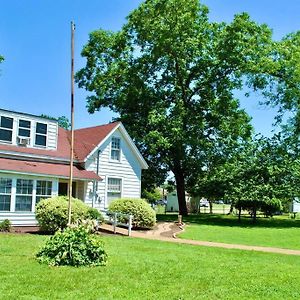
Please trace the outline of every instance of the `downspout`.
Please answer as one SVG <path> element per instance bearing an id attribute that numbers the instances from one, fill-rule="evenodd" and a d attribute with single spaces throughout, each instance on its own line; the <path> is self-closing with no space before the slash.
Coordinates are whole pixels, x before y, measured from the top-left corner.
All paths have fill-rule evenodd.
<path id="1" fill-rule="evenodd" d="M 98 181 L 95 181 L 94 179 L 93 184 L 93 196 L 92 207 L 94 207 L 94 203 L 96 203 L 97 197 L 98 185 Z M 101 150 L 98 150 L 97 153 L 96 169 L 96 173 L 99 177 L 99 163 Z"/>
<path id="2" fill-rule="evenodd" d="M 97 155 L 97 164 L 96 173 L 99 177 L 99 162 L 100 158 L 101 150 L 98 150 Z M 98 181 L 96 181 L 96 191 L 98 191 Z"/>

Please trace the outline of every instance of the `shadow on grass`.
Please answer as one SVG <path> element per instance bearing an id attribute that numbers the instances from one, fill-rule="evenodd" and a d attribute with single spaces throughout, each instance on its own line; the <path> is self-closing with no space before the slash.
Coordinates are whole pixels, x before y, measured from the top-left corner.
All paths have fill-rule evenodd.
<path id="1" fill-rule="evenodd" d="M 291 219 L 287 216 L 275 216 L 271 218 L 267 218 L 261 217 L 258 218 L 255 224 L 250 217 L 242 216 L 240 223 L 237 218 L 239 217 L 216 214 L 211 215 L 207 214 L 194 215 L 192 214 L 183 218 L 183 222 L 189 224 L 209 225 L 216 226 L 242 227 L 251 227 L 256 228 L 260 227 L 271 228 L 294 228 L 292 227 L 300 228 L 300 220 Z M 179 219 L 177 214 L 166 214 L 164 215 L 157 215 L 157 221 L 173 222 Z"/>

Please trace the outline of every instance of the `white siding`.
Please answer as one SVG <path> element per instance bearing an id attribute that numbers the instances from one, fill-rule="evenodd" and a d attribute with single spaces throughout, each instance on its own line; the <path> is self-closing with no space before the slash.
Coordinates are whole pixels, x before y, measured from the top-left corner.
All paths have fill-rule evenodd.
<path id="1" fill-rule="evenodd" d="M 14 226 L 35 226 L 37 225 L 37 221 L 35 217 L 35 214 L 31 212 L 26 213 L 14 212 L 0 212 L 0 222 L 6 219 L 10 220 L 13 227 Z"/>
<path id="2" fill-rule="evenodd" d="M 57 150 L 58 125 L 56 121 L 29 115 L 19 113 L 4 111 L 0 110 L 0 116 L 3 116 L 13 118 L 14 122 L 13 121 L 13 126 L 12 143 L 8 144 L 17 145 L 18 128 L 19 120 L 31 121 L 31 125 L 30 132 L 31 130 L 30 140 L 30 144 L 26 147 L 41 148 L 51 150 Z M 39 147 L 34 145 L 35 141 L 36 123 L 38 122 L 47 124 L 47 143 L 46 147 Z"/>
<path id="3" fill-rule="evenodd" d="M 57 123 L 49 122 L 48 123 L 48 128 L 47 145 L 47 149 L 56 150 L 57 148 L 57 143 L 58 131 L 58 127 Z"/>
<path id="4" fill-rule="evenodd" d="M 96 202 L 94 206 L 102 209 L 107 207 L 107 178 L 118 178 L 122 179 L 122 198 L 141 198 L 141 166 L 137 158 L 119 130 L 116 130 L 110 138 L 105 141 L 100 147 L 99 166 L 99 175 L 103 180 L 98 183 L 98 190 L 97 192 L 100 203 Z M 114 161 L 110 159 L 111 141 L 111 137 L 118 137 L 121 139 L 121 154 L 120 161 Z M 86 163 L 86 170 L 97 172 L 97 159 L 98 151 L 93 156 L 88 159 Z M 92 201 L 93 183 L 89 182 L 87 186 L 85 202 L 91 205 Z"/>

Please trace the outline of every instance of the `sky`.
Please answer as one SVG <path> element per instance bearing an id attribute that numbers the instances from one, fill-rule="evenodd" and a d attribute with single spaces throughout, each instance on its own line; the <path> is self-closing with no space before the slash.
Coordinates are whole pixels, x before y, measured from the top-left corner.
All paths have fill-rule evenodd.
<path id="1" fill-rule="evenodd" d="M 126 16 L 142 2 L 141 0 L 61 0 L 12 0 L 8 1 L 0 0 L 0 54 L 5 57 L 4 63 L 0 64 L 0 108 L 39 115 L 46 114 L 55 117 L 64 115 L 70 117 L 70 24 L 73 20 L 76 24 L 75 41 L 75 72 L 85 66 L 85 59 L 80 56 L 80 52 L 88 40 L 89 33 L 100 28 L 115 31 L 119 30 L 126 21 Z M 266 23 L 272 28 L 275 39 L 280 39 L 287 34 L 300 29 L 300 0 L 281 1 L 277 0 L 250 0 L 246 1 L 236 0 L 205 0 L 201 2 L 209 7 L 211 21 L 226 22 L 231 22 L 234 15 L 245 11 L 249 13 L 252 19 L 260 23 Z M 86 108 L 86 91 L 75 87 L 75 128 L 79 128 L 103 124 L 112 120 L 114 114 L 106 108 L 92 115 L 88 114 Z M 255 95 L 246 99 L 239 93 L 241 104 L 251 116 L 256 132 L 260 132 L 267 136 L 271 134 L 274 113 L 272 109 L 260 107 L 258 103 L 259 98 Z"/>

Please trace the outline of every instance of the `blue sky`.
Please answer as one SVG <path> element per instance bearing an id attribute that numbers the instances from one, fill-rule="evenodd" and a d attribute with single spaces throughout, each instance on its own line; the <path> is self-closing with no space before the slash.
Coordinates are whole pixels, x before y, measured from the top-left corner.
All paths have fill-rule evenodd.
<path id="1" fill-rule="evenodd" d="M 71 0 L 56 1 L 52 0 L 28 0 L 24 1 L 16 0 L 1 1 L 0 20 L 0 54 L 5 55 L 5 62 L 0 65 L 1 72 L 0 79 L 0 108 L 8 109 L 36 114 L 46 114 L 56 117 L 63 115 L 69 116 L 70 104 L 70 23 L 73 19 L 76 25 L 75 46 L 75 69 L 77 70 L 84 66 L 85 61 L 80 55 L 80 51 L 88 39 L 88 35 L 91 31 L 102 28 L 114 31 L 120 29 L 130 11 L 137 7 L 143 1 L 137 0 L 91 0 L 87 1 Z M 273 30 L 275 39 L 279 39 L 288 33 L 300 29 L 300 0 L 283 1 L 259 0 L 246 1 L 236 0 L 206 0 L 201 2 L 210 7 L 210 18 L 214 21 L 223 21 L 230 22 L 235 14 L 244 11 L 248 12 L 255 21 L 268 24 Z M 86 91 L 75 88 L 75 127 L 77 128 L 102 124 L 110 121 L 113 114 L 107 110 L 103 110 L 92 115 L 88 114 L 85 107 L 86 103 Z M 242 105 L 253 118 L 253 123 L 257 132 L 261 132 L 266 135 L 270 135 L 272 120 L 274 114 L 272 110 L 260 107 L 257 103 L 257 97 L 253 96 L 249 100 L 241 99 Z"/>

